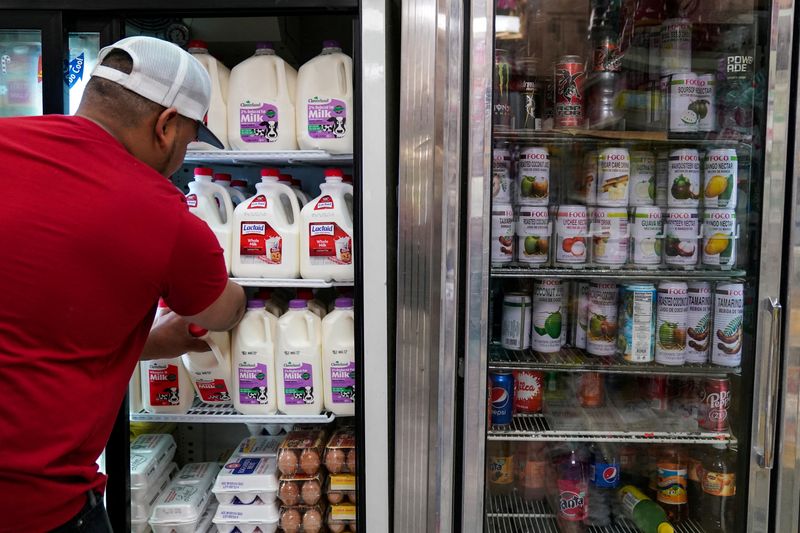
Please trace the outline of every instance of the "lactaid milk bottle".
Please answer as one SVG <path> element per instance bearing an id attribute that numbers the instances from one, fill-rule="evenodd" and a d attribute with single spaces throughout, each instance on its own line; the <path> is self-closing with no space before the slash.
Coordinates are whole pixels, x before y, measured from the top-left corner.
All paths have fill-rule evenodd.
<path id="1" fill-rule="evenodd" d="M 188 184 L 189 190 L 186 199 L 190 212 L 206 222 L 216 236 L 220 246 L 223 250 L 226 266 L 229 273 L 231 268 L 231 222 L 234 210 L 231 198 L 227 190 L 218 184 L 212 183 L 213 172 L 212 168 L 201 168 L 194 169 L 194 180 Z"/>

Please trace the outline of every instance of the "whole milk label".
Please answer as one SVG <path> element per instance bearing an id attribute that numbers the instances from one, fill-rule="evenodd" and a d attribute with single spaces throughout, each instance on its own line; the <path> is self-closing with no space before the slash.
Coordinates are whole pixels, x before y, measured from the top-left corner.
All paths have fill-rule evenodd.
<path id="1" fill-rule="evenodd" d="M 225 402 L 230 401 L 230 396 L 225 383 L 224 379 L 214 378 L 216 379 L 196 379 L 195 381 L 197 388 L 202 400 L 205 402 Z"/>
<path id="2" fill-rule="evenodd" d="M 352 361 L 340 361 L 336 360 L 330 364 L 331 394 L 333 403 L 339 403 L 348 404 L 354 402 L 355 388 L 355 363 Z M 347 350 L 341 350 L 342 354 L 346 354 Z"/>
<path id="3" fill-rule="evenodd" d="M 267 367 L 263 364 L 250 364 L 243 362 L 238 365 L 239 400 L 241 404 L 262 405 L 267 404 L 269 400 L 269 394 L 267 376 Z"/>
<path id="4" fill-rule="evenodd" d="M 241 104 L 239 112 L 240 132 L 240 136 L 243 142 L 252 143 L 270 143 L 278 141 L 278 110 L 276 106 L 268 103 L 252 103 L 248 101 Z"/>
<path id="5" fill-rule="evenodd" d="M 295 405 L 310 404 L 314 402 L 313 372 L 313 368 L 310 364 L 304 363 L 294 364 L 288 361 L 283 367 L 284 398 L 287 405 Z"/>
<path id="6" fill-rule="evenodd" d="M 240 229 L 240 260 L 242 264 L 250 264 L 263 263 L 277 265 L 282 264 L 282 237 L 265 221 L 242 221 Z"/>
<path id="7" fill-rule="evenodd" d="M 178 405 L 180 402 L 179 391 L 179 375 L 177 365 L 173 364 L 162 365 L 155 363 L 150 363 L 148 374 L 148 378 L 150 394 L 150 404 L 153 406 L 165 406 Z"/>
<path id="8" fill-rule="evenodd" d="M 352 237 L 334 222 L 310 222 L 309 227 L 309 251 L 311 265 L 324 265 L 328 264 L 343 265 L 348 265 L 352 263 Z"/>
<path id="9" fill-rule="evenodd" d="M 345 136 L 346 132 L 346 103 L 337 99 L 329 99 L 317 97 L 309 98 L 307 103 L 308 133 L 311 138 L 332 139 L 341 138 Z"/>

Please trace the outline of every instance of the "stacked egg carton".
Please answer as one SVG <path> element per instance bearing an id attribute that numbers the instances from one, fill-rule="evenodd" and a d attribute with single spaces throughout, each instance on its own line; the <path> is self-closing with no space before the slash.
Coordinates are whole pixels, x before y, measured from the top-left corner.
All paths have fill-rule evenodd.
<path id="1" fill-rule="evenodd" d="M 187 464 L 178 472 L 153 505 L 149 523 L 155 533 L 208 533 L 213 530 L 212 518 L 214 515 L 216 503 L 213 499 L 210 490 L 219 471 L 219 467 L 215 462 Z"/>
<path id="2" fill-rule="evenodd" d="M 153 506 L 161 494 L 168 486 L 171 478 L 177 469 L 173 460 L 176 450 L 176 445 L 172 436 L 167 434 L 142 434 L 132 441 L 130 447 L 131 514 L 131 528 L 133 533 L 144 533 L 150 530 L 148 521 Z"/>
<path id="3" fill-rule="evenodd" d="M 323 489 L 326 481 L 325 472 L 321 467 L 326 434 L 322 429 L 296 429 L 289 433 L 281 445 L 278 454 L 278 465 L 281 475 L 279 498 L 282 502 L 280 524 L 285 533 L 317 533 L 323 530 L 326 509 L 323 497 Z"/>
<path id="4" fill-rule="evenodd" d="M 324 463 L 329 473 L 328 481 L 325 486 L 327 499 L 330 504 L 328 510 L 326 523 L 331 533 L 356 532 L 356 462 L 355 433 L 353 429 L 345 427 L 338 430 L 332 435 L 326 446 L 324 456 Z"/>

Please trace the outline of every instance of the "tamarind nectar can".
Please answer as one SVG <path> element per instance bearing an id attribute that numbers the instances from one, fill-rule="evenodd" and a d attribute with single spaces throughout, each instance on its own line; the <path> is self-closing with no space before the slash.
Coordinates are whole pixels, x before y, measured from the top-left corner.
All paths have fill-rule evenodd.
<path id="1" fill-rule="evenodd" d="M 712 363 L 716 365 L 731 367 L 741 366 L 741 359 L 743 334 L 744 285 L 740 283 L 721 283 L 716 286 L 714 293 L 714 313 L 712 347 Z"/>
<path id="2" fill-rule="evenodd" d="M 713 335 L 712 328 L 712 291 L 710 282 L 689 282 L 688 286 L 687 339 L 685 354 L 685 362 L 692 364 L 704 364 L 708 362 L 709 350 Z"/>

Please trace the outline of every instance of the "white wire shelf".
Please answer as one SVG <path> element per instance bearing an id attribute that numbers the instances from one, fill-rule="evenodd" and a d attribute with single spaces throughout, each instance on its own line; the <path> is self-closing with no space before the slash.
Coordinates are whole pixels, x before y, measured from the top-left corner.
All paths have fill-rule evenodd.
<path id="1" fill-rule="evenodd" d="M 523 516 L 508 516 L 506 517 L 487 517 L 485 531 L 489 533 L 556 533 L 560 532 L 555 516 L 545 517 Z M 620 520 L 610 526 L 604 527 L 590 526 L 585 530 L 589 533 L 639 533 L 638 529 L 628 521 Z M 678 533 L 704 533 L 704 529 L 692 519 L 676 525 L 674 530 Z"/>
<path id="2" fill-rule="evenodd" d="M 340 164 L 353 164 L 353 154 L 331 154 L 322 150 L 260 151 L 214 150 L 216 151 L 187 151 L 184 160 L 189 163 L 230 164 L 309 164 L 314 165 L 335 163 Z"/>
<path id="3" fill-rule="evenodd" d="M 586 279 L 633 280 L 688 279 L 719 280 L 728 280 L 746 277 L 746 271 L 739 269 L 724 270 L 699 268 L 692 270 L 680 270 L 668 269 L 664 266 L 652 270 L 622 267 L 618 269 L 613 269 L 588 266 L 578 269 L 558 267 L 532 268 L 514 263 L 507 266 L 491 268 L 491 276 L 495 278 L 550 278 L 555 277 L 563 279 Z"/>
<path id="4" fill-rule="evenodd" d="M 530 501 L 523 498 L 518 492 L 515 491 L 507 495 L 487 494 L 485 512 L 488 517 L 524 517 L 543 518 L 555 516 L 551 509 L 545 500 Z"/>
<path id="5" fill-rule="evenodd" d="M 494 140 L 504 140 L 512 142 L 537 142 L 551 144 L 595 143 L 604 143 L 612 141 L 622 145 L 636 144 L 643 142 L 655 142 L 660 144 L 703 145 L 750 148 L 751 136 L 743 136 L 735 138 L 725 138 L 715 134 L 699 134 L 695 139 L 685 136 L 670 138 L 666 131 L 628 131 L 596 130 L 569 128 L 550 130 L 518 130 L 500 127 L 496 126 L 493 135 Z"/>
<path id="6" fill-rule="evenodd" d="M 237 412 L 232 405 L 210 405 L 196 401 L 186 414 L 158 414 L 143 412 L 130 414 L 130 421 L 155 422 L 210 423 L 278 424 L 320 424 L 331 423 L 337 417 L 332 413 L 325 413 L 318 415 L 286 415 L 282 414 L 268 415 L 244 415 Z"/>
<path id="7" fill-rule="evenodd" d="M 301 279 L 289 278 L 285 279 L 275 278 L 244 278 L 232 277 L 230 280 L 244 287 L 286 287 L 309 288 L 324 288 L 340 286 L 354 286 L 354 281 L 346 281 L 342 282 L 319 279 Z"/>

